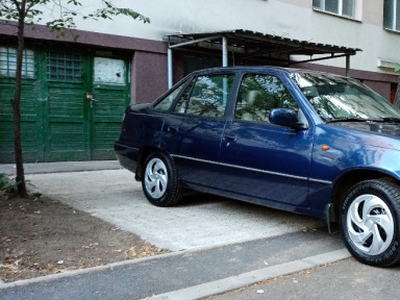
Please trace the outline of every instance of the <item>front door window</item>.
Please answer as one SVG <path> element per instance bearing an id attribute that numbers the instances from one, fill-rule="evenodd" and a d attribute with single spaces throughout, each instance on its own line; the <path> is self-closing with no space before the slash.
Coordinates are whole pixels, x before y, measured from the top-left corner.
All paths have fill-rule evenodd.
<path id="1" fill-rule="evenodd" d="M 279 108 L 286 108 L 291 109 L 297 112 L 299 108 L 298 104 L 280 79 L 274 76 L 268 75 L 249 74 L 244 77 L 240 89 L 237 101 L 235 113 L 235 118 L 248 121 L 269 123 L 269 114 L 272 109 Z"/>

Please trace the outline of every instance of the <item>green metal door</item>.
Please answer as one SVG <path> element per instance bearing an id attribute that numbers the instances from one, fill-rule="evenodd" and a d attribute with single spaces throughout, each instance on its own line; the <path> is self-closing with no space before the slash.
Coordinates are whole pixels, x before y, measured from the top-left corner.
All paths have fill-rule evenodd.
<path id="1" fill-rule="evenodd" d="M 120 126 L 122 115 L 129 102 L 130 94 L 128 63 L 126 59 L 95 57 L 89 53 L 78 53 L 70 51 L 54 51 L 31 50 L 25 51 L 21 105 L 22 122 L 22 144 L 25 162 L 86 160 L 99 159 L 114 159 L 113 144 L 120 132 Z M 12 48 L 0 47 L 0 163 L 14 162 L 14 150 L 13 119 L 11 101 L 15 88 L 15 71 L 16 51 Z"/>
<path id="2" fill-rule="evenodd" d="M 125 109 L 129 102 L 130 91 L 128 83 L 128 63 L 122 59 L 118 59 L 98 57 L 94 57 L 93 62 L 93 75 L 92 94 L 88 95 L 88 99 L 90 112 L 91 144 L 91 159 L 111 159 L 115 158 L 113 148 L 114 142 L 118 137 L 120 133 L 122 116 Z"/>
<path id="3" fill-rule="evenodd" d="M 46 161 L 74 160 L 114 159 L 113 144 L 120 132 L 120 125 L 123 112 L 129 101 L 128 69 L 126 60 L 96 57 L 86 55 L 59 53 L 49 53 L 48 57 L 48 135 L 48 142 L 46 154 Z"/>
<path id="4" fill-rule="evenodd" d="M 88 79 L 90 75 L 87 70 L 88 58 L 80 54 L 61 52 L 49 52 L 47 55 L 46 69 L 47 83 L 47 98 L 44 104 L 44 115 L 45 157 L 45 161 L 80 160 L 90 160 L 90 145 L 89 141 L 90 131 L 90 125 L 87 117 L 88 111 L 87 104 L 85 100 L 85 93 L 88 87 Z"/>

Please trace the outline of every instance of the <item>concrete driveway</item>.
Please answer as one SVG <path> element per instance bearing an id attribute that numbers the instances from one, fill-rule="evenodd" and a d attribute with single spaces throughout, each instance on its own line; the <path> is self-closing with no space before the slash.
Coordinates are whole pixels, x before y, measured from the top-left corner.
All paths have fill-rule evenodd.
<path id="1" fill-rule="evenodd" d="M 278 211 L 229 199 L 207 195 L 187 196 L 179 206 L 166 208 L 155 207 L 148 202 L 142 192 L 140 183 L 136 182 L 133 174 L 123 169 L 115 169 L 101 170 L 101 163 L 91 163 L 100 167 L 92 167 L 90 162 L 77 163 L 39 164 L 26 166 L 27 173 L 39 173 L 27 175 L 27 179 L 42 193 L 57 199 L 64 203 L 91 214 L 117 226 L 122 229 L 132 232 L 158 247 L 169 249 L 173 251 L 200 249 L 282 235 L 286 233 L 312 229 L 326 225 L 321 220 Z M 46 171 L 51 173 L 41 173 L 40 168 Z M 73 171 L 79 169 L 79 172 Z"/>

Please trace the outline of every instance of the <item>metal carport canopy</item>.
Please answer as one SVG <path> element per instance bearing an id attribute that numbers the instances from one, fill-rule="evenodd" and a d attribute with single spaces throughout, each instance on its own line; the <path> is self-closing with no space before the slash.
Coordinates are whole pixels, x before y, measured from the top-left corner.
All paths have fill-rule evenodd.
<path id="1" fill-rule="evenodd" d="M 263 64 L 272 64 L 286 66 L 288 67 L 298 63 L 317 61 L 341 57 L 346 57 L 346 75 L 349 75 L 350 65 L 350 56 L 355 55 L 357 51 L 361 51 L 361 49 L 343 47 L 297 40 L 274 35 L 260 33 L 247 30 L 237 29 L 237 30 L 203 33 L 181 34 L 172 34 L 164 36 L 168 42 L 168 83 L 170 88 L 173 84 L 173 50 L 180 50 L 204 55 L 206 54 L 219 55 L 222 51 L 222 66 L 228 66 L 228 56 L 231 52 L 233 63 L 236 58 L 243 60 L 259 61 Z"/>

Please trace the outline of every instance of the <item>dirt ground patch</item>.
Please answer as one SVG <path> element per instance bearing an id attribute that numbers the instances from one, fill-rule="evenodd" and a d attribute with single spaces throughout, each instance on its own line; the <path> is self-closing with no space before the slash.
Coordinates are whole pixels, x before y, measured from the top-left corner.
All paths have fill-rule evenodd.
<path id="1" fill-rule="evenodd" d="M 149 244 L 136 235 L 122 230 L 85 212 L 79 211 L 58 201 L 44 197 L 25 199 L 16 197 L 10 198 L 0 191 L 0 278 L 5 282 L 9 282 L 73 270 L 87 268 L 124 260 L 140 258 L 169 252 Z"/>

